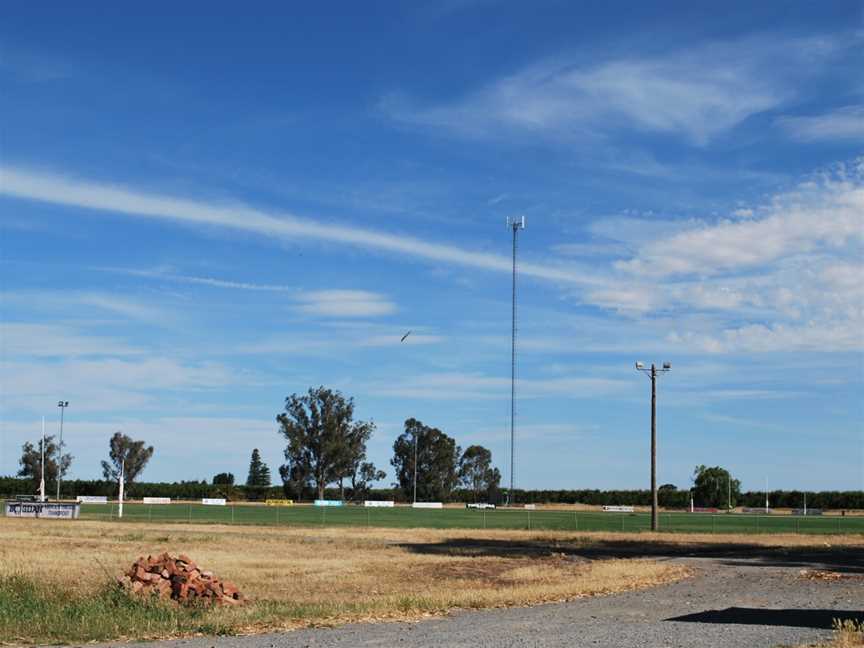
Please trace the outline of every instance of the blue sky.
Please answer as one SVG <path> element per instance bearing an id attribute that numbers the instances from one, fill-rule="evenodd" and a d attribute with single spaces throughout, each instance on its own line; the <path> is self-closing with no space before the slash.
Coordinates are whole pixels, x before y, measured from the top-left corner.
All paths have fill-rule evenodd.
<path id="1" fill-rule="evenodd" d="M 864 265 L 864 10 L 861 3 L 729 3 L 720 10 L 706 3 L 444 1 L 411 3 L 225 4 L 16 3 L 0 26 L 0 267 L 2 271 L 0 475 L 15 472 L 22 442 L 38 437 L 40 416 L 56 432 L 58 398 L 70 400 L 64 432 L 78 478 L 96 477 L 111 434 L 118 429 L 157 446 L 145 480 L 206 479 L 227 469 L 244 479 L 251 449 L 258 446 L 275 474 L 283 445 L 273 421 L 286 395 L 322 383 L 355 397 L 358 416 L 377 422 L 369 456 L 388 472 L 392 443 L 408 416 L 441 428 L 463 445 L 486 444 L 509 482 L 510 242 L 505 217 L 525 215 L 529 226 L 521 235 L 516 486 L 539 488 L 636 488 L 648 486 L 649 382 L 632 368 L 634 360 L 674 363 L 659 385 L 660 480 L 687 487 L 695 464 L 726 465 L 748 488 L 864 489 Z"/>

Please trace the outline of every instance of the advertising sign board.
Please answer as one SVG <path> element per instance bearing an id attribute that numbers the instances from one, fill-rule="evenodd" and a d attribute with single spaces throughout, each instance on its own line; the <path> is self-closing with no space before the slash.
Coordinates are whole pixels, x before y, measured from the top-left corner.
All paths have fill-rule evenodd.
<path id="1" fill-rule="evenodd" d="M 23 502 L 7 500 L 5 504 L 5 516 L 10 517 L 44 518 L 63 519 L 78 519 L 80 512 L 80 503 Z"/>

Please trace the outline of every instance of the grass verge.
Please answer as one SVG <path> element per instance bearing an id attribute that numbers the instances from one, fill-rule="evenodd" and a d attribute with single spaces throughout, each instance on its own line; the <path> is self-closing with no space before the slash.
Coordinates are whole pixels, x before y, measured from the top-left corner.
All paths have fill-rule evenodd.
<path id="1" fill-rule="evenodd" d="M 84 594 L 69 588 L 41 582 L 23 575 L 0 576 L 0 635 L 5 643 L 62 642 L 90 641 L 94 639 L 151 638 L 174 635 L 182 632 L 220 634 L 228 630 L 219 619 L 210 618 L 206 610 L 184 609 L 159 601 L 129 596 L 116 585 L 106 582 L 95 591 Z"/>

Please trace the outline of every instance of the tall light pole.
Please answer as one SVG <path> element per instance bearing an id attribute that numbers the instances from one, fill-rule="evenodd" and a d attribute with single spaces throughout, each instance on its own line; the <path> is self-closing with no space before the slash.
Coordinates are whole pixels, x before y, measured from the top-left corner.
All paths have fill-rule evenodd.
<path id="1" fill-rule="evenodd" d="M 60 489 L 62 474 L 63 426 L 65 408 L 69 406 L 69 401 L 61 400 L 57 402 L 61 412 L 58 452 L 57 473 L 57 500 L 60 500 Z"/>
<path id="2" fill-rule="evenodd" d="M 507 225 L 512 231 L 512 317 L 511 340 L 511 412 L 510 421 L 511 425 L 510 452 L 510 486 L 507 499 L 508 505 L 513 505 L 515 501 L 514 483 L 515 463 L 515 400 L 516 366 L 517 298 L 516 288 L 517 284 L 517 235 L 518 231 L 525 228 L 525 216 L 518 218 L 507 218 Z"/>
<path id="3" fill-rule="evenodd" d="M 419 435 L 415 429 L 414 436 L 414 464 L 413 487 L 413 503 L 417 503 L 417 469 L 418 467 L 417 463 L 418 457 L 418 439 Z"/>
<path id="4" fill-rule="evenodd" d="M 727 510 L 730 511 L 732 510 L 731 499 L 731 473 L 727 470 Z"/>
<path id="5" fill-rule="evenodd" d="M 42 433 L 41 452 L 41 464 L 40 485 L 39 489 L 40 497 L 40 502 L 46 502 L 45 487 L 45 417 L 42 415 L 41 426 Z"/>
<path id="6" fill-rule="evenodd" d="M 651 484 L 652 496 L 651 531 L 657 531 L 659 527 L 658 502 L 658 496 L 656 474 L 656 381 L 659 374 L 671 370 L 671 363 L 665 361 L 660 369 L 659 369 L 652 363 L 650 368 L 646 368 L 642 362 L 636 362 L 635 366 L 637 370 L 642 372 L 649 376 L 651 383 Z"/>
<path id="7" fill-rule="evenodd" d="M 125 457 L 121 457 L 121 466 L 119 475 L 118 494 L 118 518 L 123 518 L 124 487 L 125 485 Z"/>

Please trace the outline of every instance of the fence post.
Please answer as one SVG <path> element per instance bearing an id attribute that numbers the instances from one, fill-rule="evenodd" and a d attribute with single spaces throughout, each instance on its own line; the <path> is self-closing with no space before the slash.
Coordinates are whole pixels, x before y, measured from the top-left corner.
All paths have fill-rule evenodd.
<path id="1" fill-rule="evenodd" d="M 231 522 L 233 525 L 234 521 L 234 504 L 232 504 L 231 507 Z"/>
<path id="2" fill-rule="evenodd" d="M 279 506 L 275 506 L 276 517 L 276 521 L 277 527 L 279 524 Z"/>
<path id="3" fill-rule="evenodd" d="M 712 514 L 712 533 L 716 533 L 716 516 Z"/>
<path id="4" fill-rule="evenodd" d="M 483 515 L 483 528 L 485 531 L 486 527 L 486 511 L 485 509 L 482 511 Z"/>

